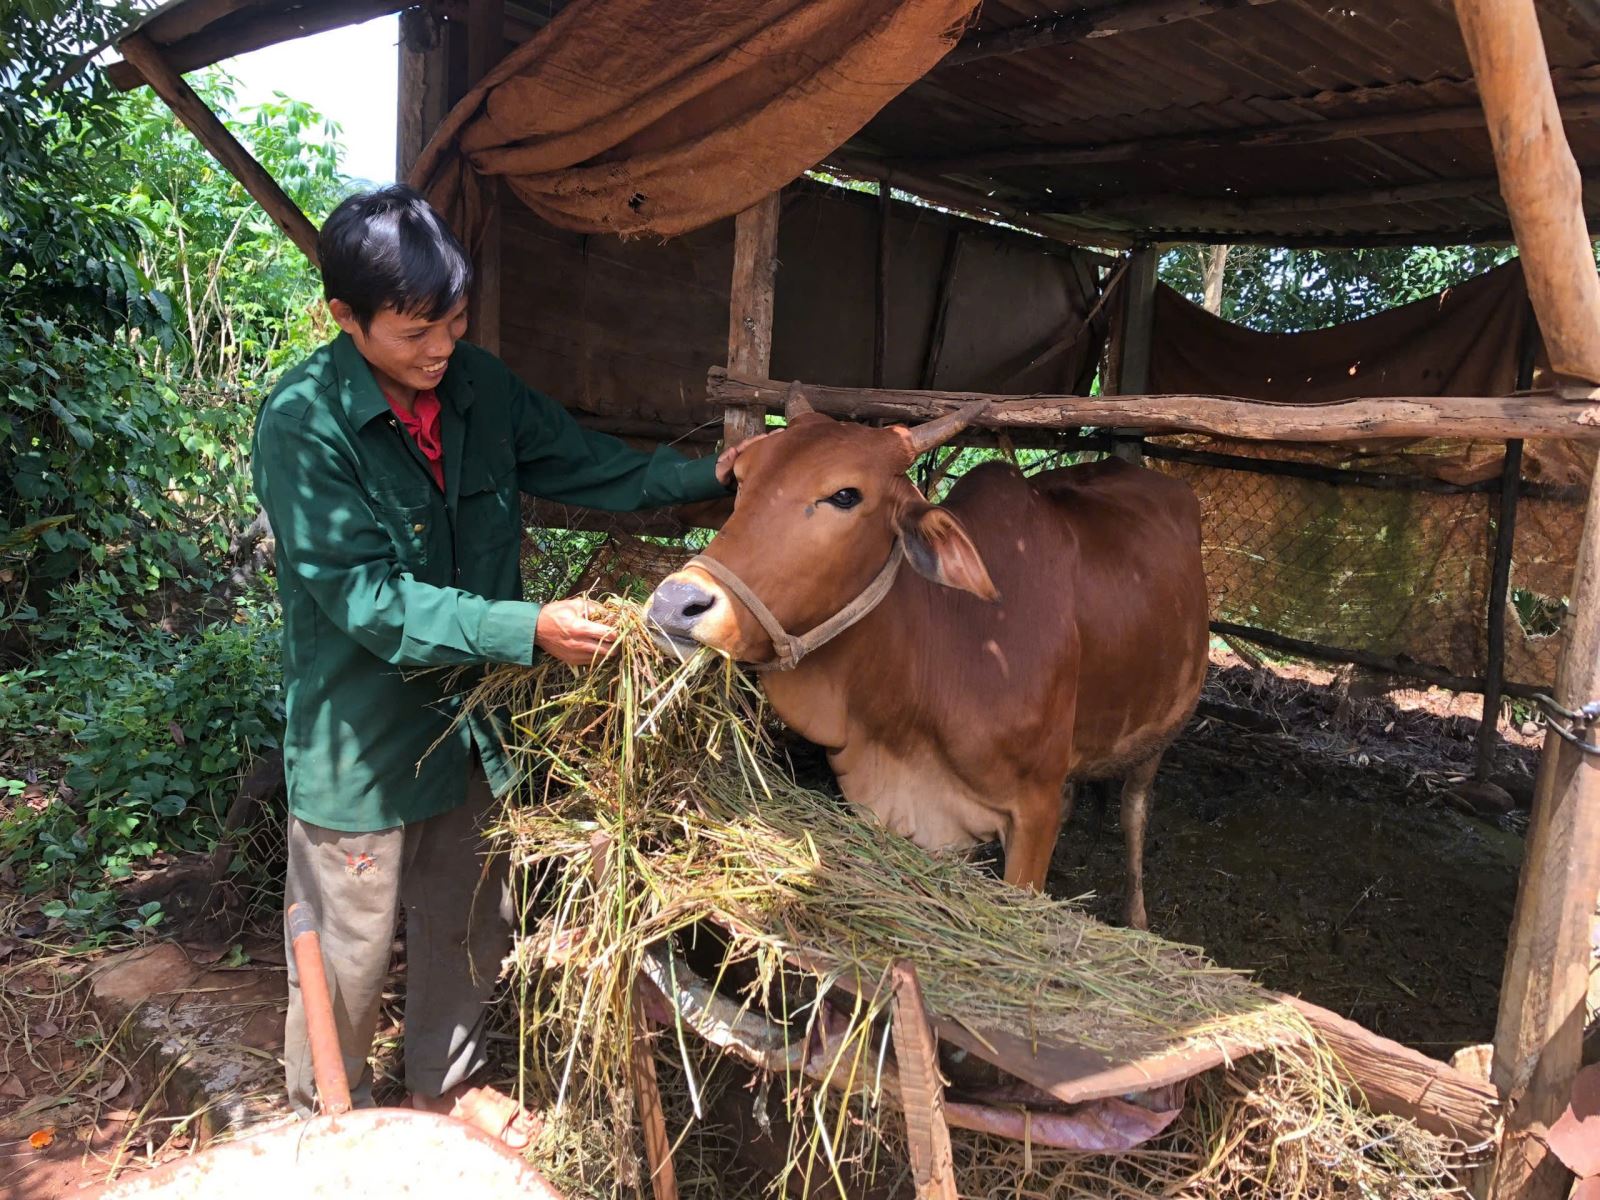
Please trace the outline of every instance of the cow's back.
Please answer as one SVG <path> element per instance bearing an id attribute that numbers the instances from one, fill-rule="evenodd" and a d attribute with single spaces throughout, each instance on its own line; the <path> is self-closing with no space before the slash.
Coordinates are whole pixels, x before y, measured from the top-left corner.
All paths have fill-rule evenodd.
<path id="1" fill-rule="evenodd" d="M 998 463 L 972 471 L 954 488 L 946 505 L 963 520 L 1008 604 L 1031 617 L 1012 633 L 1023 640 L 1036 636 L 1035 652 L 1049 655 L 1062 615 L 1076 628 L 1079 656 L 1072 683 L 1075 695 L 1071 776 L 1078 778 L 1114 777 L 1171 739 L 1192 713 L 1204 681 L 1207 658 L 1207 591 L 1200 556 L 1200 506 L 1191 489 L 1179 479 L 1114 459 L 1057 470 L 1026 478 Z"/>

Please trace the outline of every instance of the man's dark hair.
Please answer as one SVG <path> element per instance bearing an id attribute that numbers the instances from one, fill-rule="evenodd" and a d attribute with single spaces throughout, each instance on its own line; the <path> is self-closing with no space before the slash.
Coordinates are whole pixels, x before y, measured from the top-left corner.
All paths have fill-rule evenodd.
<path id="1" fill-rule="evenodd" d="M 321 229 L 317 245 L 326 298 L 347 303 L 364 330 L 385 306 L 405 315 L 435 320 L 449 311 L 465 296 L 471 284 L 472 267 L 458 239 L 417 191 L 401 183 L 348 197 L 336 207 Z"/>

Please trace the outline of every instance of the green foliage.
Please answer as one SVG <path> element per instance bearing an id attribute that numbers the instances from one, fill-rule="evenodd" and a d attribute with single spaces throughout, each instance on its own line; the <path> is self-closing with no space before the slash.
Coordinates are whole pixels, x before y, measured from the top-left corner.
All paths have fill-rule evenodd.
<path id="1" fill-rule="evenodd" d="M 31 728 L 35 736 L 62 741 L 71 803 L 55 803 L 38 812 L 22 809 L 0 828 L 0 863 L 14 867 L 26 891 L 67 895 L 44 911 L 83 931 L 95 932 L 133 921 L 140 928 L 153 924 L 151 912 L 120 920 L 114 911 L 113 893 L 99 882 L 126 877 L 138 861 L 159 851 L 202 850 L 215 842 L 227 806 L 256 755 L 278 744 L 283 721 L 276 617 L 240 609 L 235 620 L 183 637 L 127 619 L 86 586 L 73 591 L 62 616 L 80 631 L 81 645 L 59 651 L 38 667 L 0 674 L 0 719 L 7 728 Z"/>
<path id="2" fill-rule="evenodd" d="M 142 89 L 123 100 L 120 111 L 126 133 L 117 171 L 102 181 L 118 210 L 139 221 L 145 232 L 136 258 L 143 273 L 173 301 L 175 333 L 174 373 L 197 379 L 253 384 L 297 360 L 331 334 L 316 273 L 236 180 L 222 170 L 152 94 Z M 309 106 L 279 94 L 272 101 L 244 109 L 226 124 L 309 217 L 319 224 L 349 189 L 338 171 L 338 129 Z M 215 110 L 235 110 L 233 80 L 212 70 L 195 79 L 197 90 Z"/>
<path id="3" fill-rule="evenodd" d="M 1514 252 L 1506 247 L 1407 247 L 1333 251 L 1235 246 L 1228 251 L 1221 316 L 1234 323 L 1269 332 L 1297 332 L 1351 321 L 1435 294 L 1508 260 Z M 1163 253 L 1159 268 L 1160 280 L 1199 304 L 1203 295 L 1205 266 L 1211 247 L 1182 244 Z"/>
<path id="4" fill-rule="evenodd" d="M 158 906 L 118 915 L 115 882 L 157 851 L 204 849 L 252 758 L 277 744 L 282 722 L 275 609 L 223 582 L 236 566 L 240 533 L 255 515 L 245 458 L 256 405 L 270 375 L 325 338 L 316 272 L 149 92 L 112 94 L 98 70 L 68 71 L 73 59 L 127 26 L 139 5 L 113 0 L 0 0 L 0 172 L 0 299 L 8 314 L 0 329 L 0 723 L 3 757 L 26 779 L 0 779 L 0 857 L 31 893 L 49 897 L 43 912 L 92 937 L 158 924 Z M 308 107 L 280 96 L 228 123 L 315 220 L 341 196 L 336 129 Z M 212 72 L 193 81 L 214 104 L 233 106 L 230 80 Z M 43 807 L 19 801 L 36 774 L 44 784 L 65 776 Z"/>

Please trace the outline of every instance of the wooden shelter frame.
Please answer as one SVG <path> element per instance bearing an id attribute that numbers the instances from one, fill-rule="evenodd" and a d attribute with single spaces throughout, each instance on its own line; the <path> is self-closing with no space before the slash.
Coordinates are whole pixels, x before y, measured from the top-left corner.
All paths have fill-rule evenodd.
<path id="1" fill-rule="evenodd" d="M 1152 224 L 1120 291 L 1126 334 L 1114 351 L 1113 396 L 999 397 L 977 427 L 994 431 L 1075 431 L 1086 425 L 1112 429 L 1205 431 L 1241 438 L 1335 442 L 1376 437 L 1466 436 L 1507 440 L 1495 585 L 1501 596 L 1517 487 L 1517 455 L 1524 437 L 1600 438 L 1600 287 L 1582 204 L 1582 178 L 1561 120 L 1600 115 L 1600 99 L 1557 99 L 1532 0 L 1453 0 L 1483 108 L 1442 107 L 1405 115 L 1286 124 L 1265 130 L 1119 141 L 1060 150 L 1000 149 L 958 164 L 969 168 L 1047 161 L 1058 164 L 1127 161 L 1160 147 L 1321 143 L 1407 129 L 1452 129 L 1486 119 L 1498 176 L 1439 184 L 1429 195 L 1469 195 L 1498 187 L 1523 261 L 1530 300 L 1555 372 L 1569 382 L 1556 390 L 1481 397 L 1388 397 L 1309 406 L 1277 406 L 1219 396 L 1147 395 L 1155 255 L 1164 216 L 1187 205 L 1182 198 L 1149 197 Z M 1600 759 L 1553 733 L 1546 738 L 1503 982 L 1491 1069 L 1504 1120 L 1492 1177 L 1477 1190 L 1507 1200 L 1565 1195 L 1566 1173 L 1538 1135 L 1564 1108 L 1580 1061 L 1592 915 L 1600 888 Z M 347 0 L 250 17 L 251 0 L 173 0 L 119 41 L 123 59 L 108 69 L 119 86 L 149 85 L 315 264 L 315 228 L 183 80 L 182 73 L 239 52 L 408 8 L 404 0 Z M 398 173 L 403 175 L 455 96 L 494 65 L 506 43 L 534 32 L 508 20 L 504 0 L 433 0 L 402 17 L 415 25 L 402 41 Z M 776 194 L 736 216 L 726 371 L 713 372 L 709 394 L 724 405 L 723 437 L 737 441 L 765 427 L 765 411 L 780 404 L 786 385 L 769 377 L 779 209 Z M 1180 21 L 1273 0 L 1124 0 L 964 38 L 949 61 L 964 62 Z M 884 161 L 841 150 L 826 161 L 830 169 L 880 183 L 880 223 L 893 207 L 892 188 L 1068 241 L 1048 212 L 1018 206 L 942 177 L 950 161 Z M 1600 698 L 1600 480 L 1590 486 L 1573 588 L 1570 627 L 1554 694 L 1556 705 L 1573 712 Z M 932 418 L 971 398 L 963 393 L 875 388 L 811 388 L 817 409 L 852 417 Z M 1343 1030 L 1351 1060 L 1372 1059 L 1361 1082 L 1375 1084 L 1387 1070 L 1472 1091 L 1465 1075 L 1358 1031 Z M 472 308 L 474 323 L 494 348 L 501 294 L 497 202 L 481 245 Z M 922 1195 L 948 1195 L 948 1138 L 936 1113 L 915 1150 Z M 896 1016 L 896 1043 L 925 1043 L 914 977 Z M 886 241 L 879 239 L 876 383 L 882 381 L 884 292 L 892 266 Z M 1409 1115 L 1438 1115 L 1427 1083 L 1412 1094 Z M 657 1196 L 672 1195 L 671 1173 L 657 1162 Z M 1282 194 L 1271 205 L 1315 204 L 1315 199 Z M 1493 666 L 1485 689 L 1492 697 L 1501 685 Z M 224 17 L 231 23 L 225 36 L 207 32 Z M 1365 236 L 1348 244 L 1380 244 L 1383 236 Z"/>

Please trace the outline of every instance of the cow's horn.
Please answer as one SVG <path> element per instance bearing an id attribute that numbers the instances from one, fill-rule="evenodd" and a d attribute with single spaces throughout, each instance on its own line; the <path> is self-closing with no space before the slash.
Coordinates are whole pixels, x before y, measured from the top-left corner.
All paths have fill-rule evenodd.
<path id="1" fill-rule="evenodd" d="M 943 445 L 961 432 L 974 420 L 990 407 L 991 401 L 981 400 L 966 405 L 955 412 L 909 429 L 909 439 L 914 455 L 919 455 Z"/>
<path id="2" fill-rule="evenodd" d="M 785 396 L 785 420 L 791 422 L 799 417 L 815 411 L 803 394 L 799 381 L 791 381 L 788 385 Z"/>

